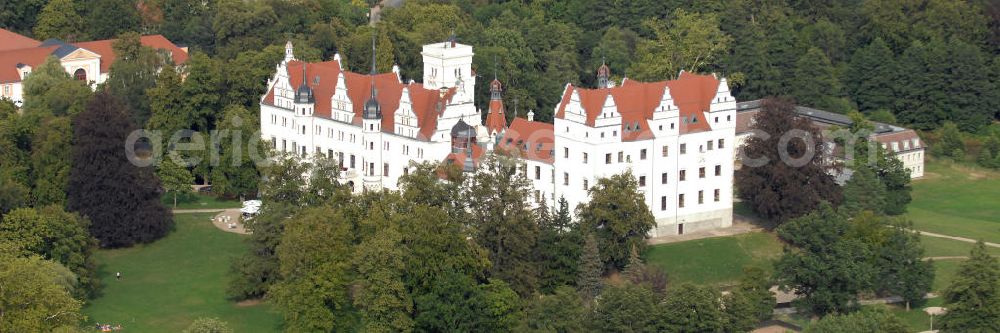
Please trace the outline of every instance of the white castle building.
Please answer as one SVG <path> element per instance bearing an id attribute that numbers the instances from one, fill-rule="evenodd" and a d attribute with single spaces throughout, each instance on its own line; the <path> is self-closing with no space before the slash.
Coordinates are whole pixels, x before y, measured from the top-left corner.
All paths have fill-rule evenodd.
<path id="1" fill-rule="evenodd" d="M 286 54 L 261 100 L 262 137 L 276 149 L 308 157 L 316 153 L 338 159 L 344 171 L 340 180 L 356 189 L 397 189 L 397 179 L 408 172 L 411 163 L 428 161 L 457 164 L 467 172 L 475 172 L 475 165 L 487 150 L 500 149 L 519 152 L 525 163 L 523 172 L 534 186 L 534 199 L 555 207 L 558 197 L 565 197 L 572 208 L 588 199 L 587 188 L 596 184 L 598 179 L 631 170 L 658 225 L 650 233 L 652 237 L 730 226 L 732 222 L 733 172 L 737 101 L 731 96 L 725 79 L 682 72 L 676 80 L 648 83 L 625 79 L 619 87 L 611 84 L 607 65 L 598 70 L 599 87 L 588 89 L 567 84 L 561 101 L 554 110 L 554 123 L 536 122 L 532 112 L 507 124 L 500 81 L 494 79 L 490 84 L 491 96 L 485 124 L 481 125 L 481 112 L 474 107 L 475 74 L 472 69 L 473 49 L 452 40 L 423 46 L 423 83 L 402 82 L 396 69 L 391 73 L 357 74 L 344 70 L 338 54 L 332 61 L 308 64 L 295 59 L 292 44 L 286 44 Z"/>

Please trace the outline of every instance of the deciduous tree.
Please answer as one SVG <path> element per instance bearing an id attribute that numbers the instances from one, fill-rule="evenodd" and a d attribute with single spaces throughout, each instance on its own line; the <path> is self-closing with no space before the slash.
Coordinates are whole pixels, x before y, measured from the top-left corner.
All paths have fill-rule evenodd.
<path id="1" fill-rule="evenodd" d="M 177 198 L 179 194 L 187 193 L 191 193 L 194 179 L 189 170 L 177 164 L 170 158 L 164 158 L 157 166 L 156 174 L 166 192 L 172 193 L 173 199 L 173 207 L 177 209 Z"/>
<path id="2" fill-rule="evenodd" d="M 86 36 L 83 27 L 83 20 L 78 12 L 73 0 L 51 0 L 42 9 L 38 16 L 38 20 L 34 27 L 34 37 L 40 40 L 46 40 L 52 38 L 60 39 L 69 42 L 75 42 L 85 40 Z"/>
<path id="3" fill-rule="evenodd" d="M 630 250 L 634 247 L 640 253 L 645 249 L 647 234 L 655 225 L 655 220 L 647 205 L 643 196 L 638 191 L 638 182 L 631 172 L 631 171 L 598 180 L 596 185 L 587 190 L 591 200 L 578 206 L 576 215 L 586 232 L 592 233 L 596 236 L 600 249 L 602 260 L 606 265 L 620 269 L 624 267 L 628 260 Z"/>
<path id="4" fill-rule="evenodd" d="M 44 260 L 40 256 L 18 257 L 13 254 L 15 248 L 9 244 L 0 244 L 0 285 L 4 286 L 0 291 L 0 308 L 4 309 L 0 321 L 0 325 L 6 330 L 21 332 L 51 332 L 57 329 L 64 329 L 78 326 L 83 317 L 80 312 L 82 302 L 72 297 L 72 286 L 66 285 L 66 281 L 71 281 L 76 278 L 69 270 L 55 262 Z"/>
<path id="5" fill-rule="evenodd" d="M 943 331 L 967 332 L 978 331 L 986 332 L 1000 331 L 1000 265 L 996 259 L 988 254 L 985 244 L 980 240 L 970 252 L 970 259 L 963 263 L 951 284 L 946 288 L 944 296 L 945 306 L 949 310 L 940 320 L 940 326 Z"/>
<path id="6" fill-rule="evenodd" d="M 67 212 L 58 206 L 48 206 L 43 208 L 21 208 L 4 215 L 0 227 L 0 241 L 16 244 L 22 249 L 59 263 L 74 273 L 78 282 L 77 296 L 85 297 L 97 290 L 96 263 L 92 255 L 97 242 L 88 232 L 89 221 L 76 214 Z"/>
<path id="7" fill-rule="evenodd" d="M 89 102 L 85 111 L 74 118 L 73 132 L 75 144 L 72 153 L 72 167 L 69 177 L 67 207 L 91 220 L 90 230 L 92 235 L 99 240 L 102 247 L 126 247 L 138 243 L 148 243 L 160 238 L 168 233 L 173 223 L 169 210 L 160 203 L 160 185 L 151 168 L 145 167 L 140 168 L 126 157 L 125 142 L 130 132 L 135 129 L 123 104 L 113 96 L 105 92 L 100 92 Z"/>
<path id="8" fill-rule="evenodd" d="M 763 217 L 780 223 L 812 211 L 823 201 L 838 203 L 842 200 L 841 190 L 829 172 L 832 166 L 828 164 L 827 151 L 818 131 L 809 120 L 795 115 L 792 103 L 784 99 L 769 99 L 762 102 L 762 111 L 755 116 L 753 128 L 759 134 L 748 138 L 743 148 L 743 166 L 735 173 L 735 183 L 739 197 L 749 204 L 752 209 Z M 787 143 L 781 138 L 789 136 Z"/>
<path id="9" fill-rule="evenodd" d="M 654 18 L 644 22 L 645 27 L 654 33 L 655 38 L 640 42 L 636 54 L 637 61 L 633 62 L 629 74 L 642 81 L 656 81 L 675 77 L 680 70 L 692 72 L 704 71 L 715 65 L 721 56 L 727 52 L 732 38 L 719 28 L 719 20 L 716 14 L 689 12 L 679 8 L 673 12 L 668 24 Z"/>
<path id="10" fill-rule="evenodd" d="M 688 283 L 684 283 L 668 292 L 663 302 L 658 304 L 658 331 L 679 332 L 700 332 L 704 333 L 719 332 L 723 327 L 725 321 L 720 302 L 720 296 L 719 292 L 709 287 L 698 286 Z"/>

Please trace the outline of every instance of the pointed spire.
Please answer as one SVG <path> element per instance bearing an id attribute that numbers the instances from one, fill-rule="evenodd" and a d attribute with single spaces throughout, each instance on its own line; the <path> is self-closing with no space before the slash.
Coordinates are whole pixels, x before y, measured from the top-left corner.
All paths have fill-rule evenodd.
<path id="1" fill-rule="evenodd" d="M 599 68 L 597 72 L 597 81 L 598 88 L 604 89 L 610 87 L 610 70 L 606 63 L 604 58 L 602 56 L 602 64 Z"/>
<path id="2" fill-rule="evenodd" d="M 372 65 L 370 75 L 370 84 L 371 94 L 369 99 L 365 104 L 365 108 L 363 114 L 363 118 L 368 119 L 381 119 L 382 117 L 380 106 L 376 98 L 377 92 L 375 86 L 376 64 L 375 30 L 373 28 L 372 33 Z"/>

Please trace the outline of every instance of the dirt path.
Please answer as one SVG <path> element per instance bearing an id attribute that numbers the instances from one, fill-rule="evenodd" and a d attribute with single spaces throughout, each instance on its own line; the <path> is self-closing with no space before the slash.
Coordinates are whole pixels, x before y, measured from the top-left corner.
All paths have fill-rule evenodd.
<path id="1" fill-rule="evenodd" d="M 207 208 L 203 209 L 174 209 L 171 211 L 175 214 L 201 213 L 208 213 L 221 212 L 226 210 L 228 209 L 222 208 Z"/>
<path id="2" fill-rule="evenodd" d="M 951 236 L 940 234 L 923 231 L 917 230 L 918 233 L 925 236 L 941 238 L 949 239 L 959 241 L 970 243 L 975 243 L 978 241 L 968 238 Z M 1000 244 L 988 242 L 984 242 L 986 246 L 1000 248 Z"/>

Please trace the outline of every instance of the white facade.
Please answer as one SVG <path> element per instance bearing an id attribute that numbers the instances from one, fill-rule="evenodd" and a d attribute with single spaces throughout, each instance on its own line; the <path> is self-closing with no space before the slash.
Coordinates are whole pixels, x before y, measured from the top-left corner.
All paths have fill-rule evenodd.
<path id="1" fill-rule="evenodd" d="M 732 222 L 733 150 L 735 146 L 736 103 L 724 79 L 683 73 L 678 80 L 656 83 L 624 82 L 619 88 L 581 89 L 567 85 L 566 96 L 557 108 L 553 125 L 517 118 L 506 129 L 482 128 L 479 114 L 473 103 L 475 78 L 472 74 L 472 47 L 451 41 L 423 46 L 424 84 L 400 82 L 398 76 L 353 74 L 343 70 L 337 55 L 332 62 L 304 65 L 296 60 L 289 44 L 286 58 L 278 67 L 261 102 L 262 137 L 280 151 L 294 152 L 304 158 L 320 154 L 337 158 L 343 166 L 342 182 L 351 184 L 356 192 L 366 188 L 398 189 L 397 178 L 406 173 L 410 162 L 441 161 L 453 157 L 451 130 L 462 120 L 476 129 L 478 142 L 477 150 L 498 149 L 520 148 L 525 164 L 522 171 L 534 186 L 534 199 L 555 208 L 559 197 L 565 197 L 572 208 L 588 200 L 587 188 L 596 185 L 599 179 L 631 170 L 640 183 L 640 189 L 658 224 L 650 236 L 660 236 L 730 226 Z M 377 94 L 384 120 L 362 119 L 359 105 L 367 100 L 372 83 L 387 95 Z M 316 97 L 316 103 L 296 103 L 296 94 L 302 81 L 301 71 Z M 489 112 L 498 112 L 490 126 L 506 126 L 498 99 Z M 590 105 L 596 93 L 606 96 L 599 106 Z M 639 91 L 644 101 L 635 105 L 630 94 Z M 322 98 L 329 98 L 328 110 L 321 110 Z M 397 101 L 393 98 L 396 85 L 402 88 Z"/>

